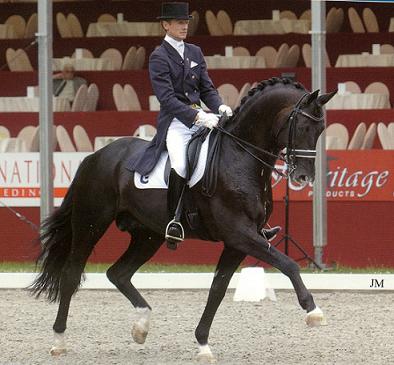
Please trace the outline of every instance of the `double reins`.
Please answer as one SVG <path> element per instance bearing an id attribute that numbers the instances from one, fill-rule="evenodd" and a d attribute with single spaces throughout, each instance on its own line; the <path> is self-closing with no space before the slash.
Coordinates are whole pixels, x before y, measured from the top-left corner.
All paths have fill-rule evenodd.
<path id="1" fill-rule="evenodd" d="M 287 179 L 294 171 L 297 167 L 296 162 L 296 158 L 310 158 L 314 159 L 316 156 L 316 150 L 298 149 L 294 147 L 296 132 L 297 115 L 300 114 L 314 121 L 318 122 L 322 121 L 325 117 L 316 117 L 307 113 L 300 108 L 301 105 L 304 100 L 309 94 L 305 93 L 298 101 L 284 124 L 278 131 L 275 137 L 276 139 L 287 124 L 289 124 L 288 146 L 286 148 L 286 153 L 275 154 L 259 147 L 231 133 L 221 126 L 214 127 L 220 132 L 230 137 L 238 146 L 263 165 L 275 171 L 279 175 Z M 287 166 L 287 172 L 285 173 L 279 170 L 273 165 L 265 161 L 250 150 L 251 149 L 257 152 L 284 162 Z"/>
<path id="2" fill-rule="evenodd" d="M 280 171 L 274 166 L 268 163 L 259 157 L 254 153 L 248 149 L 248 147 L 262 154 L 264 154 L 270 157 L 284 161 L 286 164 L 286 157 L 282 154 L 274 154 L 257 146 L 256 146 L 249 142 L 243 139 L 236 136 L 230 132 L 229 132 L 222 127 L 218 125 L 216 128 L 217 130 L 233 139 L 238 146 L 263 165 L 272 169 L 282 177 L 286 177 L 286 174 Z"/>

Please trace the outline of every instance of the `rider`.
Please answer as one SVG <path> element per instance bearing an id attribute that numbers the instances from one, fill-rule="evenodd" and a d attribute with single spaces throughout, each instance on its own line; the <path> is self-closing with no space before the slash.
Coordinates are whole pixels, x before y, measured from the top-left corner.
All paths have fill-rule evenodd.
<path id="1" fill-rule="evenodd" d="M 160 20 L 162 26 L 166 33 L 164 40 L 161 45 L 152 52 L 149 61 L 149 72 L 153 90 L 160 103 L 157 134 L 148 147 L 130 163 L 129 169 L 138 172 L 142 175 L 147 175 L 155 166 L 163 150 L 167 149 L 172 167 L 169 178 L 168 207 L 170 218 L 174 217 L 179 200 L 186 182 L 186 146 L 192 135 L 201 127 L 214 128 L 218 123 L 218 118 L 216 114 L 204 112 L 201 108 L 201 100 L 215 113 L 233 115 L 231 108 L 223 103 L 208 74 L 206 64 L 201 50 L 198 46 L 183 42 L 187 35 L 189 21 L 192 17 L 189 13 L 189 4 L 184 2 L 162 3 Z M 176 247 L 177 243 L 183 240 L 183 229 L 180 222 L 173 218 L 166 230 L 166 239 L 169 246 Z M 277 229 L 263 231 L 265 235 L 270 238 L 276 234 Z"/>

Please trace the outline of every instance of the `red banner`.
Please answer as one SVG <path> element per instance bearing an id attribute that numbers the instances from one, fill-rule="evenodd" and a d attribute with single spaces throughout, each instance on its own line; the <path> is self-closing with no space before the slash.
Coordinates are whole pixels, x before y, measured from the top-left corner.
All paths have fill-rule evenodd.
<path id="1" fill-rule="evenodd" d="M 394 151 L 375 150 L 361 151 L 330 151 L 327 151 L 327 199 L 338 201 L 394 201 Z M 312 184 L 308 184 L 303 187 L 289 181 L 290 187 L 290 197 L 292 200 L 307 201 L 312 199 L 313 191 Z M 286 181 L 275 173 L 273 175 L 273 194 L 274 200 L 282 200 L 285 193 Z"/>

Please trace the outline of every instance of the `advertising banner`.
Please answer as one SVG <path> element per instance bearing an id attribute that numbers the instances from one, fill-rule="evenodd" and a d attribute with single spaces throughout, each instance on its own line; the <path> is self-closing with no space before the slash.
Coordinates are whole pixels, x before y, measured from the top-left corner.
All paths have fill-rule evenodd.
<path id="1" fill-rule="evenodd" d="M 40 207 L 40 172 L 39 153 L 0 153 L 0 200 L 5 204 L 9 206 L 26 207 Z M 90 153 L 62 153 L 54 153 L 53 164 L 54 192 L 55 207 L 60 205 L 70 185 L 81 162 Z"/>
<path id="2" fill-rule="evenodd" d="M 394 201 L 394 151 L 373 150 L 371 151 L 328 151 L 327 196 L 328 201 Z M 0 153 L 0 199 L 5 205 L 17 207 L 38 207 L 40 203 L 40 169 L 38 153 Z M 54 163 L 53 170 L 55 206 L 59 206 L 81 162 L 90 153 L 54 153 Z M 312 183 L 300 186 L 290 181 L 290 199 L 296 201 L 311 201 L 313 193 Z M 272 183 L 274 200 L 282 200 L 285 194 L 286 180 L 273 172 Z"/>
<path id="3" fill-rule="evenodd" d="M 339 151 L 329 150 L 327 153 L 327 187 L 326 196 L 329 201 L 394 201 L 394 151 L 381 150 L 355 151 Z M 305 186 L 300 186 L 290 181 L 290 197 L 292 200 L 305 201 L 312 200 L 313 192 L 313 184 L 310 183 Z M 286 181 L 274 172 L 272 182 L 274 200 L 282 200 L 285 193 Z"/>

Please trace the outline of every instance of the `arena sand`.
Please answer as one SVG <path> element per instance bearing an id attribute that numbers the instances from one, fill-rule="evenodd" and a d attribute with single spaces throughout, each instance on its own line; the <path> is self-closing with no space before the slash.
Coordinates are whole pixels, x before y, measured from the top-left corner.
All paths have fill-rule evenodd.
<path id="1" fill-rule="evenodd" d="M 146 344 L 141 346 L 133 343 L 130 333 L 135 313 L 127 300 L 118 291 L 79 291 L 72 301 L 67 332 L 68 354 L 53 359 L 48 353 L 52 343 L 52 327 L 57 309 L 57 305 L 34 299 L 23 290 L 0 290 L 0 365 L 23 365 L 28 364 L 47 365 L 99 365 L 103 364 L 130 365 L 175 365 L 194 364 L 197 351 L 194 331 L 204 307 L 208 291 L 142 291 L 153 308 L 153 318 Z M 309 329 L 304 323 L 305 315 L 298 305 L 294 292 L 277 292 L 278 302 L 272 302 L 268 300 L 258 303 L 232 302 L 233 291 L 229 291 L 218 312 L 211 330 L 210 341 L 211 347 L 218 360 L 218 364 L 262 364 L 349 365 L 370 364 L 383 365 L 394 364 L 394 293 L 352 293 L 346 292 L 314 293 L 315 301 L 325 312 L 329 326 Z"/>

